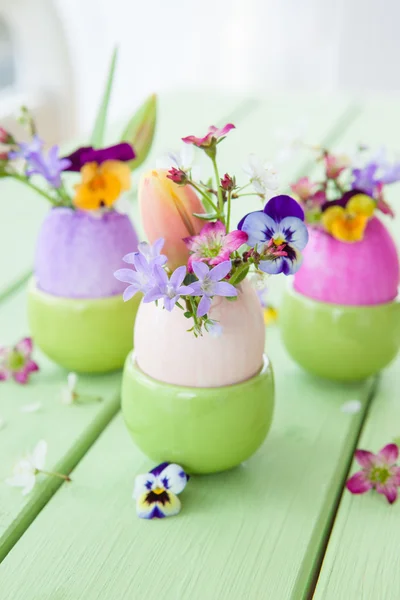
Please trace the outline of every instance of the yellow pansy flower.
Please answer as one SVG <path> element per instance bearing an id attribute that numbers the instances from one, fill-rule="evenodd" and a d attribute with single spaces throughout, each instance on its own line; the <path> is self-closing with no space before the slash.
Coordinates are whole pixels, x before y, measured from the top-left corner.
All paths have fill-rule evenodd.
<path id="1" fill-rule="evenodd" d="M 121 161 L 113 160 L 108 160 L 100 164 L 94 162 L 86 163 L 81 169 L 82 178 L 81 183 L 75 186 L 76 193 L 73 202 L 74 206 L 83 210 L 97 210 L 104 207 L 111 207 L 123 191 L 130 189 L 131 173 L 129 166 Z"/>
<path id="2" fill-rule="evenodd" d="M 344 242 L 356 242 L 362 240 L 369 219 L 373 214 L 377 203 L 370 197 L 364 194 L 355 194 L 348 202 L 345 207 L 334 205 L 336 206 L 329 207 L 323 212 L 321 220 L 324 227 L 334 238 Z"/>

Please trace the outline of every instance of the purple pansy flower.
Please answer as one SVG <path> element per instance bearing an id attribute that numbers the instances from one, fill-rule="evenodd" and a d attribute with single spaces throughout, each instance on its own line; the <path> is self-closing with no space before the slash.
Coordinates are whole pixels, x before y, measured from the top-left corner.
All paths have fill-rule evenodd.
<path id="1" fill-rule="evenodd" d="M 184 238 L 184 242 L 192 253 L 189 258 L 188 263 L 188 268 L 189 272 L 193 272 L 193 262 L 204 262 L 212 266 L 216 265 L 229 259 L 231 253 L 247 242 L 247 234 L 243 231 L 233 231 L 227 234 L 225 225 L 219 221 L 207 223 L 198 235 Z"/>
<path id="2" fill-rule="evenodd" d="M 189 479 L 183 468 L 176 464 L 163 463 L 146 474 L 141 474 L 136 477 L 133 492 L 133 497 L 136 501 L 136 508 L 138 517 L 144 519 L 163 518 L 176 515 L 180 512 L 181 504 L 178 496 L 184 489 Z"/>
<path id="3" fill-rule="evenodd" d="M 398 493 L 397 489 L 400 485 L 400 467 L 395 464 L 398 459 L 399 451 L 397 444 L 391 443 L 382 448 L 377 454 L 364 450 L 356 450 L 355 455 L 355 459 L 361 465 L 362 470 L 356 473 L 347 481 L 346 486 L 349 491 L 354 494 L 362 494 L 374 488 L 379 493 L 385 495 L 391 505 L 397 498 Z"/>
<path id="4" fill-rule="evenodd" d="M 167 260 L 166 256 L 161 254 L 162 249 L 165 241 L 163 238 L 160 238 L 152 245 L 146 242 L 140 242 L 138 245 L 138 250 L 140 254 L 142 254 L 149 264 L 157 264 L 162 266 L 166 264 Z M 130 253 L 124 256 L 123 259 L 126 263 L 133 264 L 134 262 L 134 258 L 137 252 L 133 253 Z"/>
<path id="5" fill-rule="evenodd" d="M 231 260 L 223 262 L 211 269 L 205 263 L 199 262 L 193 262 L 193 271 L 199 280 L 190 284 L 192 291 L 189 295 L 201 297 L 197 310 L 197 317 L 205 316 L 211 307 L 211 301 L 214 296 L 235 297 L 238 293 L 235 287 L 226 281 L 220 281 L 227 276 L 231 269 Z"/>
<path id="6" fill-rule="evenodd" d="M 80 171 L 83 166 L 87 163 L 94 162 L 101 164 L 106 161 L 111 160 L 126 162 L 134 159 L 136 155 L 131 145 L 127 142 L 123 142 L 103 149 L 95 149 L 92 147 L 82 147 L 65 157 L 66 159 L 70 161 L 70 165 L 64 170 L 71 171 Z"/>
<path id="7" fill-rule="evenodd" d="M 28 337 L 24 338 L 13 347 L 4 347 L 0 348 L 0 381 L 8 380 L 12 377 L 17 383 L 24 384 L 28 382 L 31 373 L 39 370 L 39 367 L 36 362 L 32 360 L 31 356 L 33 349 L 32 339 Z"/>
<path id="8" fill-rule="evenodd" d="M 154 266 L 148 263 L 142 254 L 138 253 L 134 253 L 132 257 L 132 262 L 136 270 L 128 269 L 126 268 L 117 270 L 114 274 L 115 278 L 123 282 L 130 284 L 125 290 L 123 296 L 123 301 L 128 301 L 138 292 L 145 294 L 156 286 L 153 270 Z"/>
<path id="9" fill-rule="evenodd" d="M 171 275 L 169 278 L 165 270 L 159 265 L 155 264 L 153 268 L 153 275 L 155 286 L 144 295 L 143 302 L 147 303 L 162 299 L 166 310 L 171 312 L 181 295 L 190 295 L 194 289 L 190 286 L 186 286 L 182 285 L 184 279 L 186 275 L 186 266 L 179 266 Z"/>
<path id="10" fill-rule="evenodd" d="M 247 233 L 248 237 L 247 244 L 261 254 L 264 250 L 273 259 L 265 260 L 261 259 L 259 267 L 263 272 L 270 274 L 283 273 L 287 275 L 295 273 L 301 266 L 301 252 L 305 247 L 308 241 L 308 232 L 304 220 L 304 212 L 298 203 L 288 195 L 281 195 L 273 198 L 266 204 L 263 211 L 256 211 L 248 214 L 238 223 L 238 229 Z M 274 257 L 274 248 L 279 250 Z"/>

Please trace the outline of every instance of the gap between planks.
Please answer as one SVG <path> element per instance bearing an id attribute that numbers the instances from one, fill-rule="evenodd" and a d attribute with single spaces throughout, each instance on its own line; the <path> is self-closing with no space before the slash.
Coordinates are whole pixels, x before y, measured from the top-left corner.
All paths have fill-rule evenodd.
<path id="1" fill-rule="evenodd" d="M 309 591 L 304 595 L 304 600 L 312 600 L 315 592 L 324 559 L 331 536 L 336 518 L 345 489 L 345 484 L 349 474 L 353 460 L 355 451 L 357 447 L 372 404 L 378 390 L 381 377 L 380 373 L 374 377 L 373 382 L 368 394 L 364 414 L 355 437 L 351 455 L 348 458 L 344 475 L 341 486 L 337 493 L 336 501 L 333 508 L 331 517 L 328 522 L 323 536 L 321 545 L 317 553 L 315 564 L 311 570 L 308 583 L 305 589 Z"/>

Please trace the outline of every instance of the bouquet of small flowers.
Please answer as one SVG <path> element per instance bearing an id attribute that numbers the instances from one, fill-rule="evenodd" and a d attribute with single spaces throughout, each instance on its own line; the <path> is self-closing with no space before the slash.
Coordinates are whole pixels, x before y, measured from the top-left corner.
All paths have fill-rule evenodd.
<path id="1" fill-rule="evenodd" d="M 111 210 L 122 193 L 130 189 L 131 172 L 139 163 L 137 151 L 132 147 L 138 139 L 132 134 L 132 143 L 125 141 L 108 147 L 96 148 L 92 145 L 79 148 L 67 156 L 60 156 L 59 146 L 55 145 L 46 151 L 44 140 L 39 136 L 34 118 L 26 107 L 22 107 L 19 120 L 27 129 L 29 140 L 23 142 L 15 138 L 13 134 L 0 127 L 0 142 L 3 148 L 0 158 L 0 178 L 9 177 L 23 183 L 48 200 L 53 207 L 68 207 L 72 209 L 89 211 L 95 216 Z M 137 115 L 143 122 L 135 125 L 147 125 L 146 145 L 140 144 L 140 162 L 144 159 L 150 148 L 154 131 L 155 119 L 155 98 L 151 97 L 141 108 Z M 73 190 L 68 189 L 66 178 L 67 172 L 80 172 L 80 182 L 76 183 Z M 132 130 L 132 119 L 128 132 Z"/>
<path id="2" fill-rule="evenodd" d="M 363 239 L 365 230 L 369 220 L 379 211 L 393 217 L 394 213 L 384 197 L 385 186 L 400 181 L 400 162 L 390 162 L 384 150 L 372 156 L 366 147 L 361 146 L 354 160 L 344 155 L 335 155 L 324 149 L 318 149 L 317 162 L 322 162 L 324 167 L 324 174 L 320 181 L 313 181 L 306 177 L 301 178 L 290 187 L 304 209 L 306 222 L 312 226 L 321 228 L 326 232 L 342 242 L 357 242 Z"/>
<path id="3" fill-rule="evenodd" d="M 197 337 L 204 332 L 219 333 L 220 325 L 208 316 L 214 298 L 219 296 L 235 302 L 243 280 L 252 273 L 262 275 L 283 273 L 287 275 L 297 272 L 301 263 L 301 252 L 309 241 L 303 210 L 297 201 L 286 195 L 274 196 L 266 202 L 263 209 L 246 214 L 239 222 L 236 228 L 231 229 L 231 205 L 242 196 L 257 195 L 265 202 L 265 196 L 274 174 L 251 156 L 250 166 L 246 170 L 251 179 L 243 185 L 238 185 L 235 175 L 227 173 L 220 177 L 217 159 L 217 147 L 235 127 L 231 123 L 219 128 L 211 126 L 204 137 L 190 136 L 183 138 L 183 143 L 195 146 L 205 153 L 211 163 L 213 176 L 205 182 L 195 179 L 191 168 L 182 166 L 179 156 L 173 158 L 174 165 L 168 170 L 153 170 L 143 177 L 139 191 L 144 226 L 152 243 L 139 243 L 139 251 L 125 256 L 124 261 L 133 265 L 134 269 L 120 269 L 114 274 L 117 279 L 129 284 L 124 293 L 124 299 L 128 300 L 138 292 L 144 294 L 143 303 L 162 301 L 163 308 L 171 312 L 176 305 L 192 323 L 190 330 Z M 251 185 L 254 189 L 253 193 L 246 190 Z"/>

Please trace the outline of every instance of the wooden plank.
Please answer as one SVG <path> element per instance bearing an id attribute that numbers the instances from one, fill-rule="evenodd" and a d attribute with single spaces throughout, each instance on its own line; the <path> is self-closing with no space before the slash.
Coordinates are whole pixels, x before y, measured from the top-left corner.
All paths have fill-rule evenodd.
<path id="1" fill-rule="evenodd" d="M 324 560 L 314 598 L 320 600 L 356 599 L 361 600 L 398 600 L 400 587 L 399 550 L 400 522 L 400 507 L 398 503 L 390 506 L 384 497 L 372 492 L 363 496 L 352 496 L 346 489 L 343 496 Z M 362 434 L 357 447 L 377 451 L 400 435 L 400 408 L 399 404 L 400 386 L 400 357 L 383 373 L 378 392 L 371 405 Z M 354 462 L 352 472 L 361 468 Z"/>
<path id="2" fill-rule="evenodd" d="M 66 372 L 49 361 L 38 351 L 35 355 L 40 365 L 40 372 L 32 376 L 29 386 L 20 386 L 13 382 L 2 382 L 0 386 L 0 416 L 6 422 L 0 433 L 0 538 L 0 562 L 61 483 L 61 479 L 47 478 L 40 483 L 31 495 L 23 498 L 19 490 L 11 488 L 3 483 L 6 478 L 10 476 L 14 462 L 43 438 L 47 440 L 49 446 L 48 469 L 66 473 L 70 472 L 119 408 L 120 373 L 95 377 L 86 376 L 79 379 L 80 393 L 103 397 L 103 401 L 69 406 L 63 405 L 60 400 L 61 388 L 66 381 Z M 0 329 L 3 343 L 8 344 L 14 343 L 27 333 L 25 289 L 3 301 L 0 312 Z M 21 413 L 21 407 L 38 402 L 43 406 L 38 412 L 28 414 Z"/>
<path id="3" fill-rule="evenodd" d="M 356 600 L 398 600 L 400 587 L 400 575 L 398 567 L 398 541 L 400 533 L 399 505 L 389 506 L 384 498 L 372 493 L 361 497 L 353 496 L 345 489 L 327 550 L 314 598 L 318 600 L 333 600 L 358 598 Z M 357 447 L 377 451 L 400 435 L 400 409 L 398 400 L 400 395 L 400 356 L 392 365 L 382 373 L 378 390 L 366 419 L 362 434 Z M 384 145 L 391 151 L 399 150 L 400 131 L 398 120 L 400 102 L 398 98 L 373 99 L 366 107 L 364 112 L 347 131 L 340 143 L 340 150 L 349 151 L 358 143 L 362 142 L 378 148 Z M 400 225 L 399 184 L 388 188 L 387 197 L 397 214 L 396 220 L 383 219 L 400 245 Z M 354 461 L 352 471 L 356 472 L 360 468 Z"/>
<path id="4" fill-rule="evenodd" d="M 278 600 L 300 599 L 306 595 L 342 484 L 372 389 L 372 382 L 343 386 L 315 379 L 302 372 L 289 360 L 280 343 L 278 331 L 272 329 L 268 344 L 276 375 L 276 411 L 271 432 L 262 449 L 244 465 L 230 472 L 214 476 L 192 478 L 182 497 L 183 511 L 178 517 L 160 522 L 143 522 L 136 517 L 131 494 L 134 476 L 149 469 L 151 465 L 133 445 L 119 415 L 109 426 L 73 472 L 73 483 L 62 486 L 0 566 L 0 589 L 5 600 L 39 600 L 61 598 L 65 600 L 115 600 L 140 597 L 168 600 L 271 598 Z M 359 399 L 363 406 L 358 414 L 346 414 L 341 411 L 342 402 Z M 19 576 L 22 564 L 25 578 Z"/>

